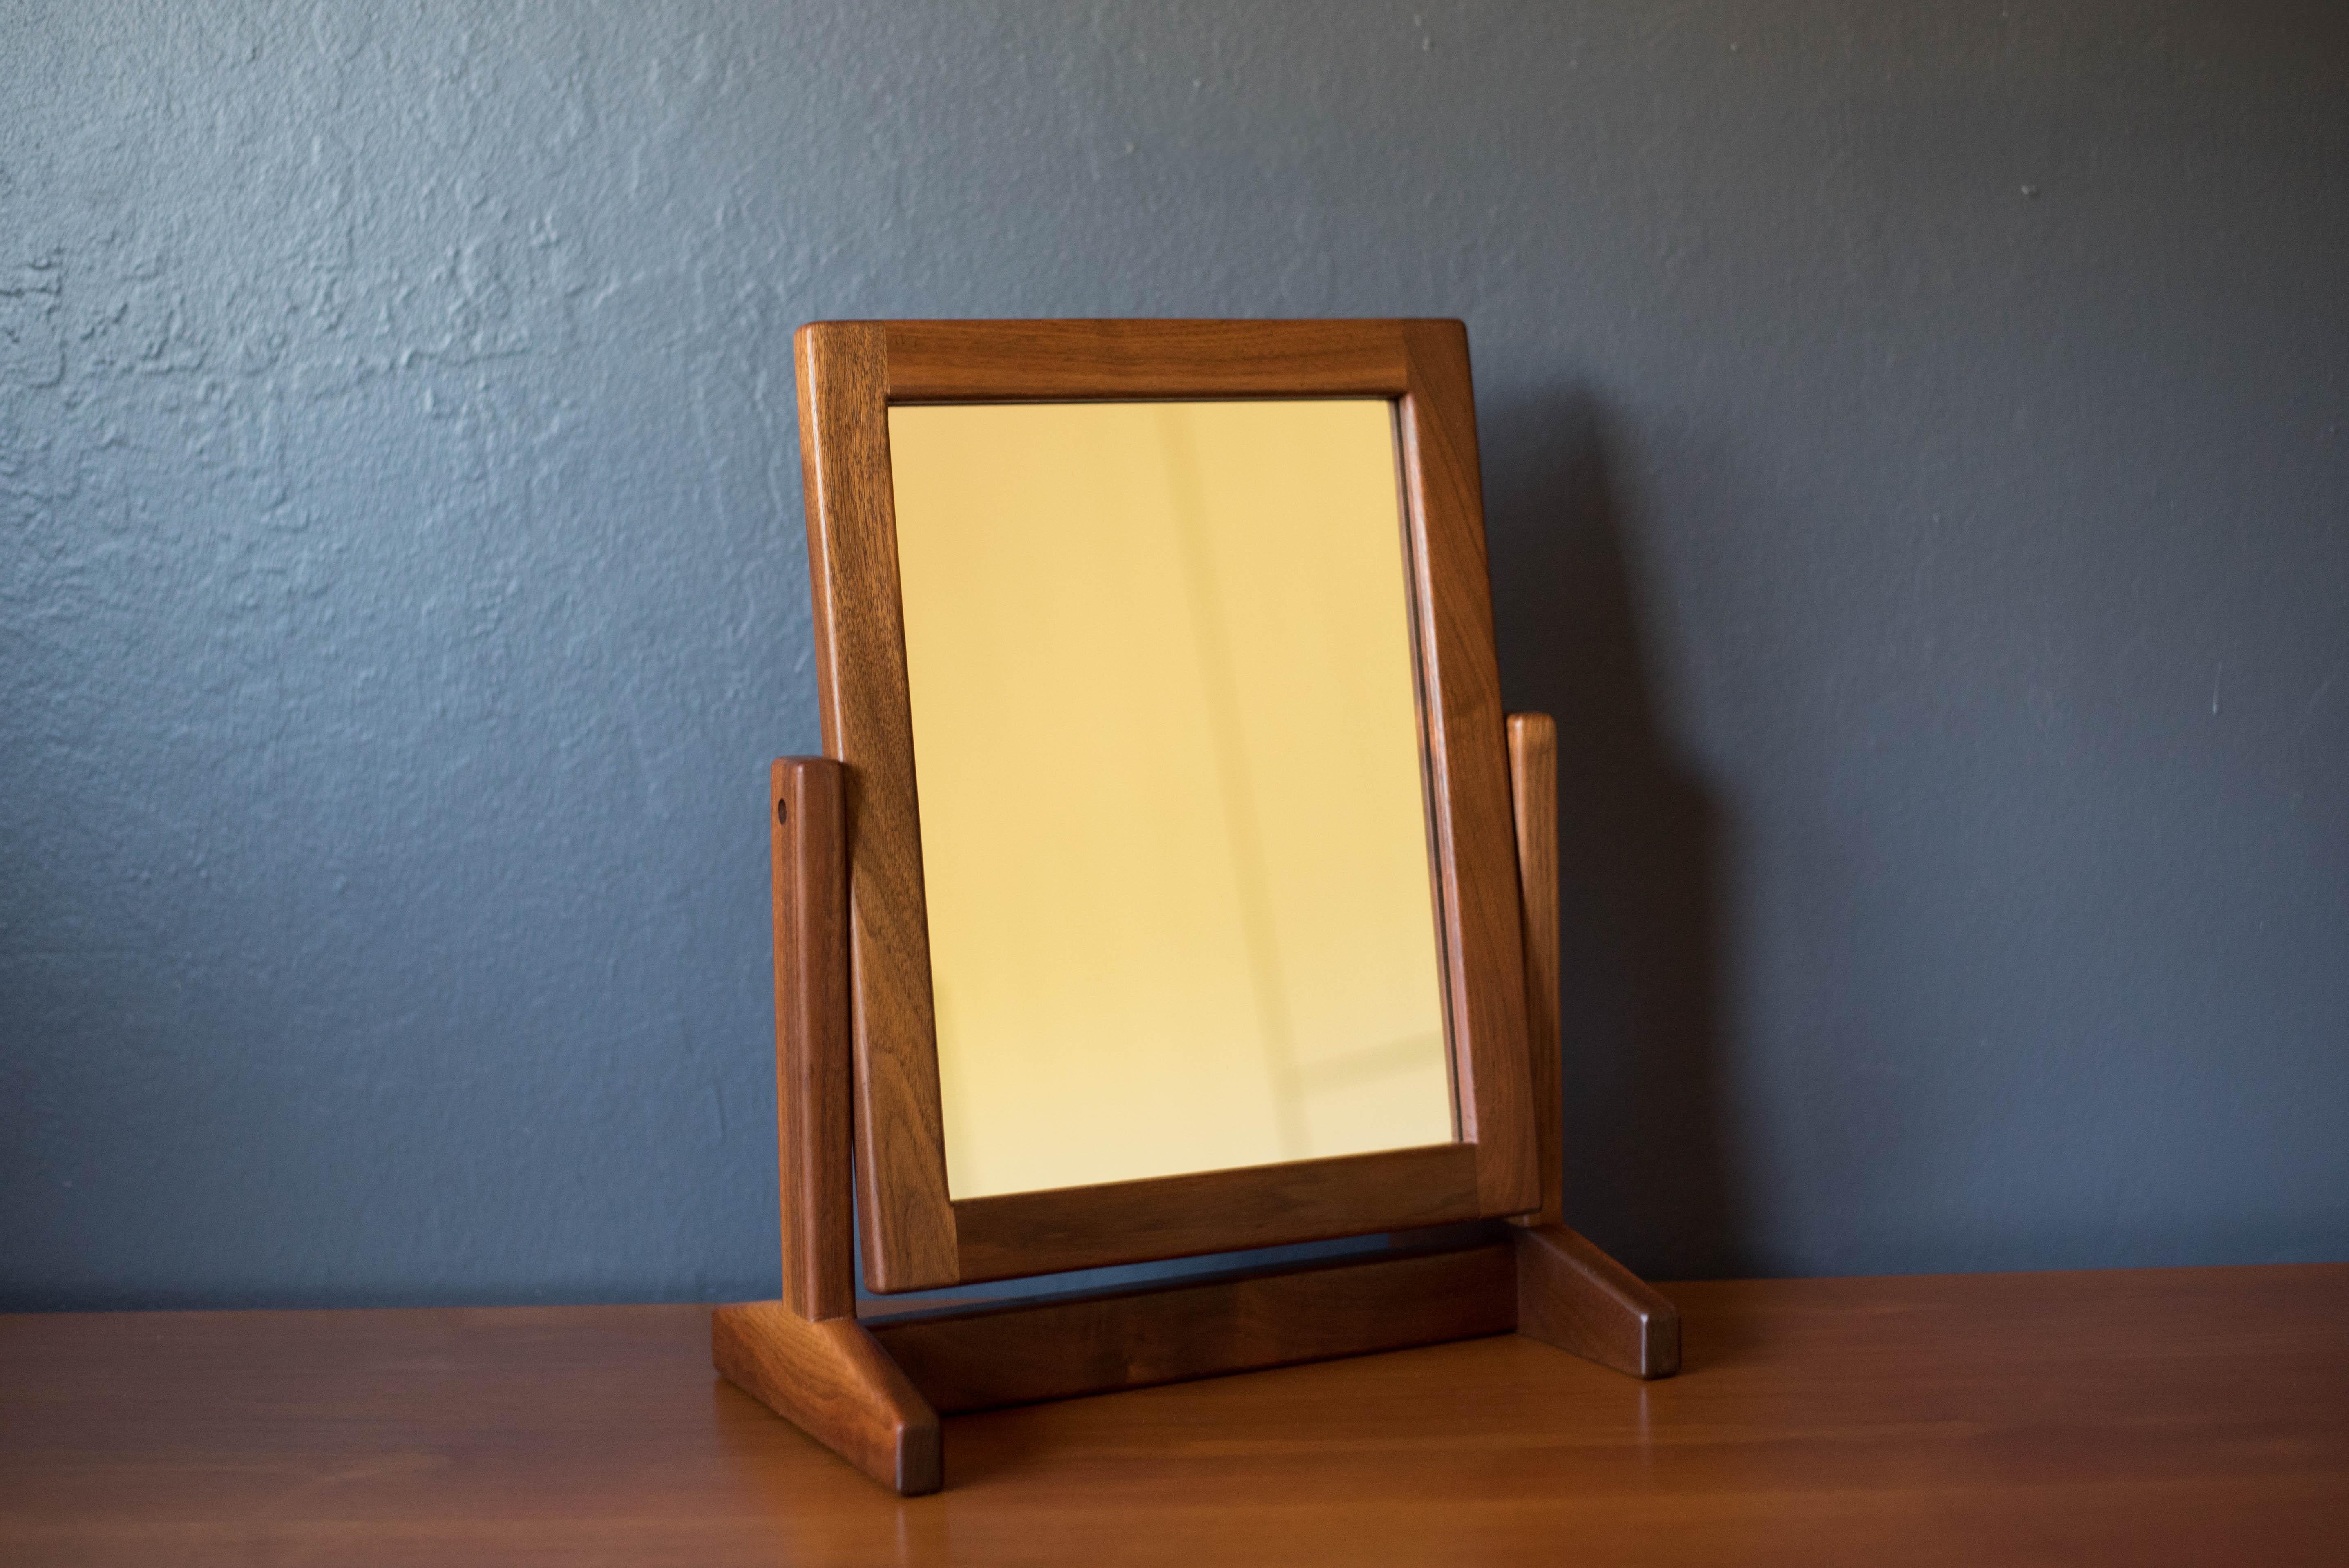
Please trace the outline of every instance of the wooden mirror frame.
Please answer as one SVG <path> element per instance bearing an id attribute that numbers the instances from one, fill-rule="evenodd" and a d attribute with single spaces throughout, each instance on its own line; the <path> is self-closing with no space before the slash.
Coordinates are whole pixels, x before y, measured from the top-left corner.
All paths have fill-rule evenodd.
<path id="1" fill-rule="evenodd" d="M 1526 1213 L 1541 1206 L 1510 771 L 1495 661 L 1466 335 L 1456 320 L 1234 321 L 837 322 L 805 325 L 795 337 L 823 745 L 845 770 L 854 1185 L 867 1288 L 891 1293 Z M 886 412 L 897 404 L 1379 397 L 1395 404 L 1457 1137 L 1452 1143 L 957 1201 L 948 1196 Z"/>
<path id="2" fill-rule="evenodd" d="M 1563 1222 L 1555 725 L 1531 715 L 1499 714 L 1464 331 L 1456 322 L 825 324 L 799 335 L 802 428 L 827 757 L 778 758 L 771 776 L 782 1295 L 717 1307 L 711 1321 L 712 1362 L 727 1379 L 900 1495 L 936 1491 L 946 1479 L 941 1416 L 1515 1331 L 1642 1378 L 1671 1376 L 1681 1360 L 1673 1305 Z M 1368 396 L 1397 403 L 1438 867 L 1462 1143 L 956 1202 L 945 1191 L 885 411 L 895 401 Z M 1347 1258 L 1231 1266 L 1172 1280 L 1007 1300 L 859 1302 L 854 1278 L 852 1202 L 861 1207 L 872 1282 L 887 1290 L 1487 1217 L 1401 1236 Z"/>

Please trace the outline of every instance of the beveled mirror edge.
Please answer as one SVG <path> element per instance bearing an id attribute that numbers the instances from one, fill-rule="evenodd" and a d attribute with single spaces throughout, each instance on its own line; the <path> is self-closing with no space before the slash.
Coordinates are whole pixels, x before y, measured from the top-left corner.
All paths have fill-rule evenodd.
<path id="1" fill-rule="evenodd" d="M 866 1285 L 881 1293 L 1524 1212 L 1539 1205 L 1511 803 L 1495 658 L 1464 327 L 1456 321 L 841 322 L 810 324 L 796 337 L 811 573 L 825 751 L 847 768 L 856 1187 Z M 1428 727 L 1460 1143 L 953 1202 L 947 1190 L 886 428 L 889 402 L 1378 396 L 1396 401 Z"/>
<path id="2" fill-rule="evenodd" d="M 1406 436 L 1402 397 L 1390 400 L 1396 509 L 1399 521 L 1398 547 L 1402 553 L 1415 722 L 1417 726 L 1423 830 L 1430 891 L 1431 934 L 1440 954 L 1448 952 L 1445 881 L 1437 807 L 1439 784 L 1434 772 L 1436 707 L 1431 696 L 1431 668 L 1423 640 L 1424 631 L 1417 526 L 1409 469 L 1404 458 Z M 1437 965 L 1446 1056 L 1446 1076 L 1454 1141 L 1466 1140 L 1473 1112 L 1465 1099 L 1468 1085 L 1461 1072 L 1453 968 L 1447 961 Z"/>

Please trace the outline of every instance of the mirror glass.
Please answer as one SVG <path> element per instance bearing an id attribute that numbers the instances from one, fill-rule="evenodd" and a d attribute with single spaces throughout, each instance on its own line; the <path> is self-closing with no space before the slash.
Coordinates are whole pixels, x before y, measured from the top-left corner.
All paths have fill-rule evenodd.
<path id="1" fill-rule="evenodd" d="M 887 415 L 949 1189 L 957 1199 L 1444 1142 L 1454 1135 L 1392 405 L 1381 400 L 895 406 Z"/>

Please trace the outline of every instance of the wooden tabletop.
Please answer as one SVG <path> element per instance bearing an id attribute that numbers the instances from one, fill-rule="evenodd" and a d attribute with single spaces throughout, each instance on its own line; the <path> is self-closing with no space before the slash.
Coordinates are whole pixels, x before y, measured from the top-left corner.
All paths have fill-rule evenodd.
<path id="1" fill-rule="evenodd" d="M 883 1491 L 710 1373 L 704 1307 L 22 1315 L 0 1318 L 0 1563 L 2349 1563 L 2349 1264 L 2292 1267 L 1697 1284 L 1666 1287 L 1685 1315 L 1686 1371 L 1644 1385 L 1514 1336 L 947 1420 L 946 1492 L 906 1501 Z"/>

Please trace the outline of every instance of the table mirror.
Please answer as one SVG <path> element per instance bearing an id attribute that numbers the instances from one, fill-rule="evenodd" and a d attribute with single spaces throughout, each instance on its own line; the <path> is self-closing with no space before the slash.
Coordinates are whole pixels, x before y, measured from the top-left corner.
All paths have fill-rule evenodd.
<path id="1" fill-rule="evenodd" d="M 1454 1131 L 1392 409 L 1385 400 L 916 404 L 891 408 L 887 418 L 947 1192 L 955 1200 L 1452 1142 Z"/>
<path id="2" fill-rule="evenodd" d="M 1677 1365 L 1671 1307 L 1560 1222 L 1553 729 L 1499 705 L 1464 332 L 1456 322 L 835 322 L 802 328 L 797 343 L 823 758 L 778 761 L 771 781 L 784 1295 L 718 1312 L 715 1358 L 727 1377 L 901 1492 L 941 1484 L 937 1414 L 1518 1328 L 1646 1377 Z M 853 1252 L 875 1295 L 1372 1234 L 1384 1248 L 1309 1267 L 1243 1267 L 1143 1287 L 894 1311 L 856 1299 Z"/>

